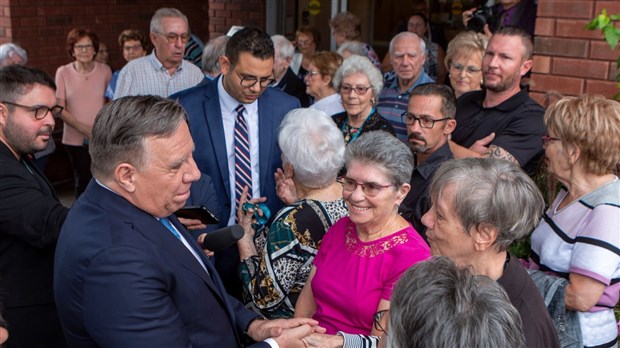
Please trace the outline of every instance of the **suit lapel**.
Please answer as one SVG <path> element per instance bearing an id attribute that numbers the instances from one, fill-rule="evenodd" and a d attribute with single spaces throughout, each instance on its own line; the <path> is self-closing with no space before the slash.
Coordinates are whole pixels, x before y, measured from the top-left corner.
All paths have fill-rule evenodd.
<path id="1" fill-rule="evenodd" d="M 258 99 L 259 145 L 259 175 L 261 191 L 261 196 L 267 187 L 266 180 L 268 176 L 272 176 L 275 174 L 269 172 L 270 157 L 271 159 L 273 149 L 270 143 L 270 138 L 274 136 L 274 126 L 272 118 L 273 108 L 269 101 L 269 90 L 265 90 L 262 96 Z"/>
<path id="2" fill-rule="evenodd" d="M 223 126 L 222 115 L 219 99 L 219 94 L 217 88 L 219 82 L 208 83 L 203 104 L 206 126 L 210 135 L 214 152 L 220 173 L 227 196 L 227 200 L 230 200 L 231 195 L 230 188 L 228 164 L 227 152 Z"/>

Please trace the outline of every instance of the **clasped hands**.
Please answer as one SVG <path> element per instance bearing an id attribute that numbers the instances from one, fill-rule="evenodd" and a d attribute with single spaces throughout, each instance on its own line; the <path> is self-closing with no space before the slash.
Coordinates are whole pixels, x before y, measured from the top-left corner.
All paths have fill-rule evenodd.
<path id="1" fill-rule="evenodd" d="M 262 341 L 268 338 L 274 339 L 281 348 L 285 348 L 310 347 L 302 339 L 314 333 L 321 334 L 325 333 L 325 328 L 319 326 L 316 320 L 309 318 L 293 318 L 291 319 L 261 320 L 256 320 L 251 323 L 248 329 L 248 335 L 255 341 Z"/>

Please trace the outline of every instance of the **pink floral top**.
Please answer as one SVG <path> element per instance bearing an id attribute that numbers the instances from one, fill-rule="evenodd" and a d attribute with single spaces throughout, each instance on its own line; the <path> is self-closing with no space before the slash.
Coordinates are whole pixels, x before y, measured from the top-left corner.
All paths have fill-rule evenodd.
<path id="1" fill-rule="evenodd" d="M 389 300 L 393 289 L 401 274 L 412 265 L 430 257 L 430 248 L 411 225 L 388 236 L 369 242 L 363 242 L 358 237 L 354 223 L 348 217 L 344 217 L 332 226 L 324 238 L 313 264 L 317 269 L 311 285 L 317 308 L 313 318 L 319 321 L 320 325 L 326 328 L 328 334 L 334 334 L 338 331 L 369 335 L 373 324 L 373 316 L 381 299 Z"/>

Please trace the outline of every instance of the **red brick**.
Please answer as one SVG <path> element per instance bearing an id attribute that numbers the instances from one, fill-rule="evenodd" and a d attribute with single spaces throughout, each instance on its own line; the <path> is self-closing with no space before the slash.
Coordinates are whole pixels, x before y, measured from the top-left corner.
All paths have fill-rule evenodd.
<path id="1" fill-rule="evenodd" d="M 37 15 L 37 8 L 32 6 L 14 6 L 10 9 L 12 9 L 11 15 L 14 17 L 35 16 Z"/>
<path id="2" fill-rule="evenodd" d="M 552 61 L 552 75 L 559 75 L 597 79 L 608 79 L 609 62 L 592 60 L 579 59 L 563 58 L 555 57 Z"/>
<path id="3" fill-rule="evenodd" d="M 547 1 L 538 1 L 537 16 L 540 17 L 569 18 L 576 18 L 591 19 L 593 16 L 593 1 L 569 1 L 547 0 Z"/>
<path id="4" fill-rule="evenodd" d="M 620 45 L 616 47 L 616 49 L 612 51 L 609 45 L 604 41 L 592 41 L 590 44 L 590 50 L 589 57 L 592 58 L 598 59 L 611 60 L 615 61 L 620 54 Z"/>
<path id="5" fill-rule="evenodd" d="M 543 104 L 545 93 L 531 92 L 530 91 L 529 95 L 531 98 L 535 100 L 538 104 L 543 105 Z"/>
<path id="6" fill-rule="evenodd" d="M 615 63 L 610 63 L 610 67 L 608 77 L 609 75 L 609 80 L 614 81 L 616 81 L 616 77 L 620 74 L 620 69 L 618 68 L 616 63 L 614 62 Z"/>
<path id="7" fill-rule="evenodd" d="M 555 19 L 551 18 L 537 18 L 536 21 L 535 31 L 535 35 L 540 36 L 553 36 L 555 31 Z"/>
<path id="8" fill-rule="evenodd" d="M 601 36 L 601 32 L 598 30 L 589 30 L 585 28 L 585 27 L 589 20 L 562 19 L 561 19 L 557 19 L 556 30 L 556 36 L 559 37 L 585 38 L 592 39 L 599 39 Z"/>
<path id="9" fill-rule="evenodd" d="M 579 95 L 583 93 L 584 85 L 584 80 L 579 78 L 555 76 L 550 75 L 532 74 L 532 77 L 530 86 L 532 91 L 545 92 L 551 90 L 555 90 L 561 93 L 571 95 Z"/>
<path id="10" fill-rule="evenodd" d="M 232 11 L 240 11 L 244 9 L 241 3 L 230 3 L 226 5 L 226 9 Z"/>
<path id="11" fill-rule="evenodd" d="M 620 92 L 620 89 L 617 82 L 604 81 L 596 80 L 589 80 L 586 84 L 586 93 L 593 94 L 600 94 L 608 98 L 612 98 L 616 94 Z"/>
<path id="12" fill-rule="evenodd" d="M 546 56 L 542 56 L 536 55 L 533 57 L 533 61 L 532 72 L 539 73 L 547 74 L 550 72 L 551 58 L 552 57 Z"/>
<path id="13" fill-rule="evenodd" d="M 613 1 L 597 1 L 595 5 L 595 10 L 594 14 L 597 15 L 601 13 L 602 9 L 606 9 L 609 15 L 610 14 L 616 14 L 620 13 L 620 1 L 616 0 L 611 0 Z"/>
<path id="14" fill-rule="evenodd" d="M 580 39 L 550 38 L 552 37 L 535 37 L 534 53 L 538 54 L 556 56 L 580 57 L 587 58 L 588 50 L 588 41 Z"/>

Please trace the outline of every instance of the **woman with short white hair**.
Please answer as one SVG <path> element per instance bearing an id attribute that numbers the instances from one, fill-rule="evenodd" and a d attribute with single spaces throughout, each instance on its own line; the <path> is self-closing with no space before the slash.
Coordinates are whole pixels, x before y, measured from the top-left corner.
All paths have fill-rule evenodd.
<path id="1" fill-rule="evenodd" d="M 243 286 L 244 303 L 271 319 L 292 317 L 297 299 L 309 275 L 312 263 L 322 239 L 329 227 L 342 217 L 349 213 L 342 198 L 342 186 L 336 181 L 339 170 L 343 167 L 345 146 L 341 134 L 333 122 L 324 112 L 313 109 L 296 109 L 289 112 L 281 123 L 278 142 L 282 152 L 283 176 L 294 183 L 295 193 L 297 200 L 281 209 L 270 222 L 267 227 L 259 228 L 251 223 L 253 210 L 243 211 L 242 206 L 246 199 L 242 198 L 237 218 L 245 231 L 245 235 L 238 243 L 241 261 L 240 274 Z M 253 204 L 261 200 L 255 198 Z"/>

